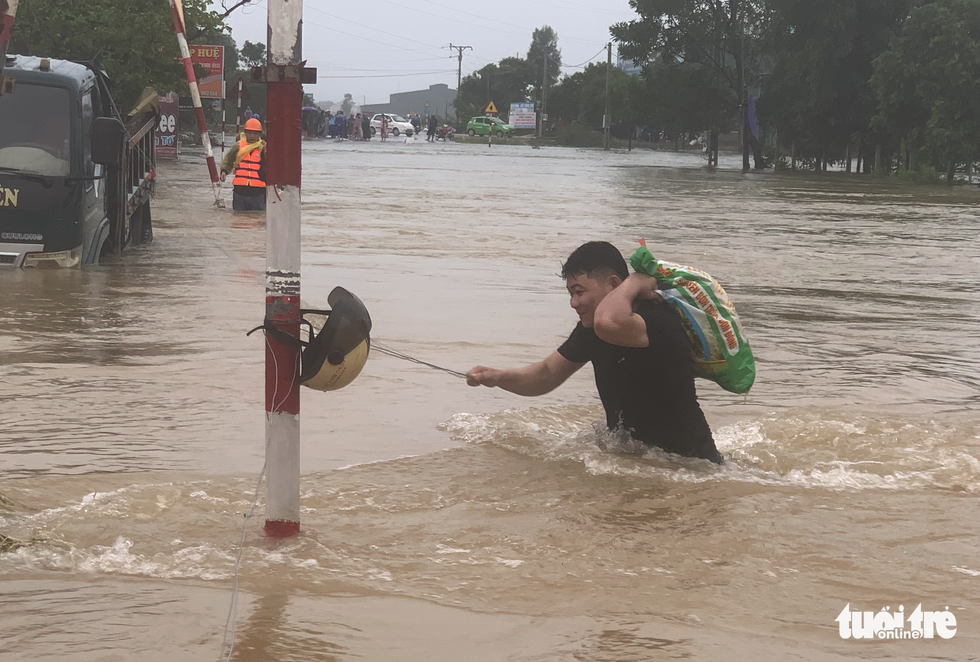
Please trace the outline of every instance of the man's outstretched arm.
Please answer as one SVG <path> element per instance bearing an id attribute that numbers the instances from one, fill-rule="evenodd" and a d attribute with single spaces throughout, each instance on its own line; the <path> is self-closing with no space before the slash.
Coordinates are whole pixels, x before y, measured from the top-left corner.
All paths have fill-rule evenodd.
<path id="1" fill-rule="evenodd" d="M 476 366 L 467 373 L 467 385 L 478 386 L 498 387 L 522 396 L 536 396 L 546 394 L 559 386 L 585 364 L 575 363 L 563 357 L 559 352 L 555 351 L 543 361 L 515 369 L 498 369 L 481 366 Z"/>

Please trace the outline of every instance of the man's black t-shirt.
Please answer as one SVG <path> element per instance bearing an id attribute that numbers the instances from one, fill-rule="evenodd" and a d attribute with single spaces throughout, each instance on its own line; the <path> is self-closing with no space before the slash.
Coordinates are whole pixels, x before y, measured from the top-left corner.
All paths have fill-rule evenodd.
<path id="1" fill-rule="evenodd" d="M 575 363 L 593 362 L 597 390 L 606 412 L 608 428 L 628 430 L 635 439 L 681 455 L 706 458 L 720 463 L 721 457 L 714 444 L 710 429 L 698 404 L 689 342 L 678 317 L 664 302 L 644 301 L 638 307 L 637 312 L 645 321 L 649 343 L 648 347 L 635 348 L 612 345 L 598 338 L 593 329 L 578 324 L 570 336 L 558 350 L 563 357 Z"/>

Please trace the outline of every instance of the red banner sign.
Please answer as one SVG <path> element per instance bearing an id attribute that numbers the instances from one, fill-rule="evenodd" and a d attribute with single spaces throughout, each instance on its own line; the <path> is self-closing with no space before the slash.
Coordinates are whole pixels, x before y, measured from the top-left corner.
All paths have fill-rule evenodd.
<path id="1" fill-rule="evenodd" d="M 199 92 L 202 99 L 224 99 L 223 71 L 224 57 L 224 47 L 208 45 L 190 45 L 189 50 L 192 63 L 200 65 L 208 71 L 207 75 L 198 81 Z"/>

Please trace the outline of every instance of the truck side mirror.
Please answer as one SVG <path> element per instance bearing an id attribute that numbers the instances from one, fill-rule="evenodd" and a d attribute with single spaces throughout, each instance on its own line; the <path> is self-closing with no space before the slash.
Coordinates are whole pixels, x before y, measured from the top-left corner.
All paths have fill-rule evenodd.
<path id="1" fill-rule="evenodd" d="M 114 166 L 119 164 L 125 136 L 125 128 L 121 121 L 113 117 L 99 117 L 94 120 L 92 128 L 91 140 L 92 162 L 106 166 Z"/>

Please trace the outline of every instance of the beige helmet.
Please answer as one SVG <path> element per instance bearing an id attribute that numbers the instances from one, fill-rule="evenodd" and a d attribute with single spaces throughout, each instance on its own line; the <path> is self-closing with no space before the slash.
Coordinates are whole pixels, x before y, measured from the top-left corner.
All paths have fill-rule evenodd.
<path id="1" fill-rule="evenodd" d="M 326 321 L 317 333 L 315 325 L 304 317 L 304 322 L 310 326 L 310 339 L 302 354 L 301 384 L 310 388 L 323 391 L 340 389 L 353 381 L 364 367 L 370 350 L 370 333 L 372 325 L 369 313 L 360 299 L 342 287 L 335 287 L 328 296 L 329 311 L 302 310 L 301 314 L 326 315 Z"/>
<path id="2" fill-rule="evenodd" d="M 365 364 L 370 350 L 370 333 L 372 325 L 369 313 L 361 300 L 340 286 L 334 288 L 328 296 L 329 310 L 301 309 L 301 325 L 305 324 L 309 330 L 309 341 L 299 340 L 268 322 L 248 333 L 263 328 L 280 341 L 302 347 L 300 384 L 321 391 L 337 390 L 349 384 L 359 375 Z M 307 319 L 307 316 L 325 318 L 325 322 Z"/>

